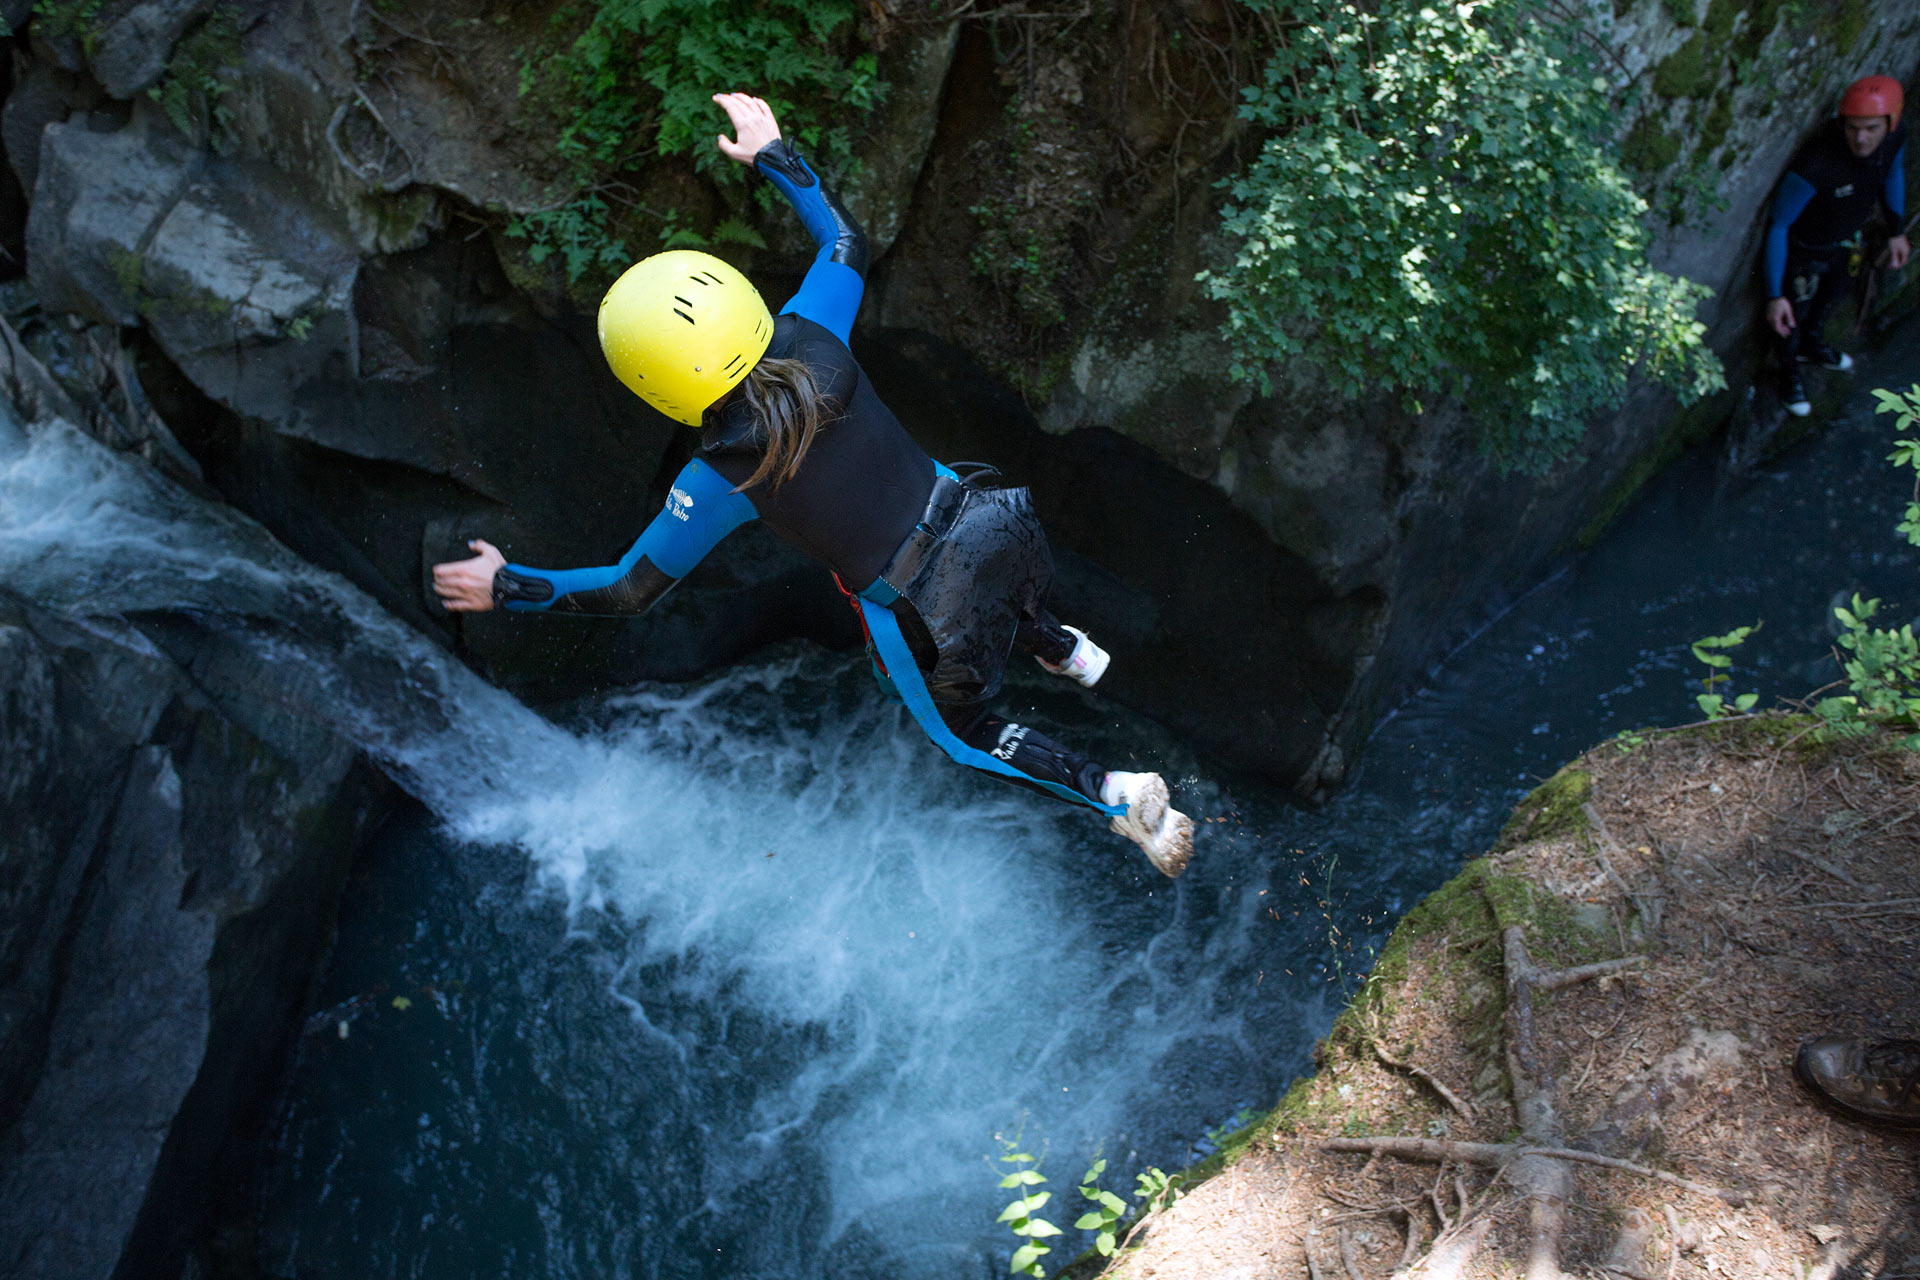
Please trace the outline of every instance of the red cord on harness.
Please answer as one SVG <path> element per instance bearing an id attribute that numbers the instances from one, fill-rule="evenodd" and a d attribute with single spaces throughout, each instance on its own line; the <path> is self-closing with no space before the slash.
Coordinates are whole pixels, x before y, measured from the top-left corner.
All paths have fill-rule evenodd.
<path id="1" fill-rule="evenodd" d="M 879 656 L 863 612 L 859 595 L 850 590 L 839 577 L 836 572 L 832 576 L 838 590 L 845 596 L 859 622 L 870 659 L 883 677 L 891 678 L 884 663 Z"/>

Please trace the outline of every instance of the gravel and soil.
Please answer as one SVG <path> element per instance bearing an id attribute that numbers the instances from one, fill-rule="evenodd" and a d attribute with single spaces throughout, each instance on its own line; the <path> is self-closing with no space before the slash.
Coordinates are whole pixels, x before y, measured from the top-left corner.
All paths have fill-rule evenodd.
<path id="1" fill-rule="evenodd" d="M 1920 1131 L 1877 1131 L 1826 1109 L 1796 1080 L 1790 1065 L 1800 1042 L 1828 1032 L 1920 1039 L 1920 757 L 1887 736 L 1816 746 L 1805 718 L 1765 717 L 1608 743 L 1575 762 L 1521 803 L 1496 852 L 1470 866 L 1403 920 L 1369 980 L 1318 1051 L 1319 1071 L 1230 1143 L 1216 1173 L 1149 1220 L 1114 1262 L 1083 1258 L 1068 1274 L 1146 1280 L 1368 1280 L 1395 1275 L 1626 1277 L 1630 1280 L 1920 1278 Z"/>

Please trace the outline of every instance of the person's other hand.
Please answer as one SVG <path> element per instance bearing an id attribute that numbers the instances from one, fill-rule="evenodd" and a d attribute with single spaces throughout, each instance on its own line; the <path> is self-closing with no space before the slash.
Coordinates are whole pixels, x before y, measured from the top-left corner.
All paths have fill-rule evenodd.
<path id="1" fill-rule="evenodd" d="M 433 569 L 434 589 L 446 609 L 453 612 L 484 612 L 494 608 L 492 586 L 495 572 L 505 564 L 504 556 L 488 542 L 476 539 L 468 542 L 468 547 L 479 553 L 470 559 L 437 563 Z"/>
<path id="2" fill-rule="evenodd" d="M 713 100 L 727 112 L 738 140 L 721 135 L 716 138 L 718 147 L 725 156 L 750 167 L 760 149 L 781 136 L 772 108 L 762 99 L 741 93 L 713 94 Z"/>
<path id="3" fill-rule="evenodd" d="M 1911 255 L 1911 249 L 1908 237 L 1903 235 L 1890 238 L 1887 243 L 1889 269 L 1898 270 L 1906 265 Z"/>
<path id="4" fill-rule="evenodd" d="M 1786 299 L 1782 297 L 1769 300 L 1766 309 L 1766 319 L 1771 328 L 1781 337 L 1787 337 L 1795 326 L 1792 304 Z"/>

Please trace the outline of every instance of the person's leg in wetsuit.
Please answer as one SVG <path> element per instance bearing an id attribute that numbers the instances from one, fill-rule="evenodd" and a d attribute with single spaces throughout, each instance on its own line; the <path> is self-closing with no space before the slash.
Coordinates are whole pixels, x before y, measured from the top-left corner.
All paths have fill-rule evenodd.
<path id="1" fill-rule="evenodd" d="M 1785 335 L 1774 339 L 1780 367 L 1782 399 L 1789 404 L 1806 404 L 1799 366 L 1801 362 L 1834 363 L 1839 357 L 1824 344 L 1821 332 L 1834 307 L 1850 295 L 1851 280 L 1846 268 L 1847 249 L 1813 250 L 1797 245 L 1790 245 L 1784 282 L 1794 311 L 1794 327 Z"/>
<path id="2" fill-rule="evenodd" d="M 962 741 L 1005 762 L 1029 777 L 1064 785 L 1095 801 L 1103 801 L 1102 786 L 1108 771 L 1079 753 L 1066 748 L 1032 727 L 1014 723 L 990 712 L 984 702 L 935 703 L 942 719 Z M 1006 778 L 1013 785 L 1025 785 L 1018 779 Z M 1046 794 L 1041 787 L 1028 787 Z"/>

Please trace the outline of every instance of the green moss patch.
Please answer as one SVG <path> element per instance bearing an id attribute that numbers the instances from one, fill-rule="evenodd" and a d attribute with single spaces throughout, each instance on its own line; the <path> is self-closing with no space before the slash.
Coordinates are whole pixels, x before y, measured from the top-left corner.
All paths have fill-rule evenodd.
<path id="1" fill-rule="evenodd" d="M 1495 846 L 1500 851 L 1527 842 L 1570 837 L 1584 833 L 1589 826 L 1581 807 L 1591 798 L 1593 788 L 1592 775 L 1584 770 L 1571 767 L 1561 770 L 1524 797 L 1503 829 Z"/>
<path id="2" fill-rule="evenodd" d="M 1643 174 L 1651 174 L 1665 169 L 1677 161 L 1681 148 L 1680 142 L 1664 131 L 1656 115 L 1650 113 L 1639 118 L 1621 143 L 1619 150 L 1622 161 L 1631 168 Z"/>
<path id="3" fill-rule="evenodd" d="M 1707 96 L 1717 83 L 1721 59 L 1710 56 L 1709 41 L 1703 32 L 1695 31 L 1682 46 L 1658 64 L 1653 77 L 1653 91 L 1664 99 L 1699 98 Z"/>

